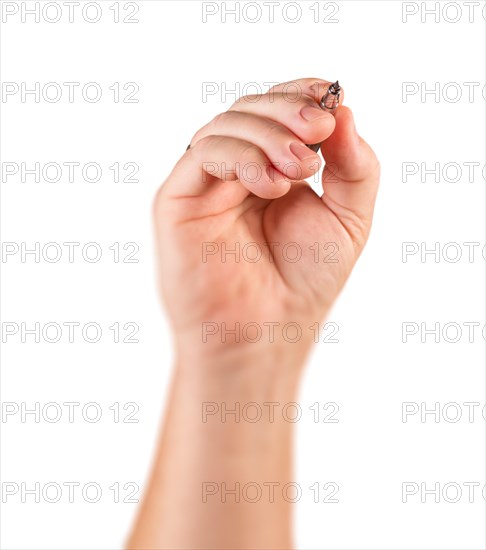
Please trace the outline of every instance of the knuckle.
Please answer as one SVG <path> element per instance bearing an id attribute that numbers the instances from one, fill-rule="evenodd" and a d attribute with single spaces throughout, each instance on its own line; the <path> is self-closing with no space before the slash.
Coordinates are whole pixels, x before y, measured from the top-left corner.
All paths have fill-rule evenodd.
<path id="1" fill-rule="evenodd" d="M 274 85 L 268 90 L 268 93 L 274 92 L 276 90 L 284 84 L 286 83 L 278 83 Z"/>
<path id="2" fill-rule="evenodd" d="M 241 105 L 242 104 L 250 104 L 255 103 L 260 100 L 263 96 L 260 94 L 247 94 L 249 95 L 244 95 L 235 101 L 231 107 L 230 110 L 237 110 Z"/>
<path id="3" fill-rule="evenodd" d="M 232 119 L 232 117 L 235 113 L 231 113 L 227 111 L 219 113 L 211 120 L 204 126 L 197 131 L 193 136 L 191 140 L 191 149 L 193 148 L 201 141 L 206 137 L 208 137 L 211 135 L 217 135 L 219 130 L 225 126 L 228 121 Z"/>
<path id="4" fill-rule="evenodd" d="M 245 142 L 241 148 L 240 155 L 239 155 L 242 160 L 246 160 L 251 161 L 260 160 L 261 155 L 259 147 L 254 144 L 249 142 Z"/>
<path id="5" fill-rule="evenodd" d="M 231 118 L 231 114 L 230 116 L 228 112 L 221 112 L 216 115 L 211 121 L 209 125 L 210 128 L 215 129 L 219 127 L 224 124 L 227 120 Z"/>
<path id="6" fill-rule="evenodd" d="M 367 152 L 367 162 L 368 172 L 373 175 L 380 176 L 381 172 L 381 163 L 372 147 L 360 136 L 358 137 L 360 144 L 364 147 Z"/>
<path id="7" fill-rule="evenodd" d="M 241 101 L 249 103 L 253 103 L 260 100 L 262 97 L 262 95 L 260 94 L 248 94 L 241 97 L 240 100 Z"/>
<path id="8" fill-rule="evenodd" d="M 276 140 L 287 137 L 288 132 L 282 125 L 276 122 L 269 122 L 266 126 L 265 130 L 263 132 L 263 136 L 262 136 L 264 140 L 272 140 L 270 141 Z"/>
<path id="9" fill-rule="evenodd" d="M 214 143 L 216 136 L 212 134 L 211 134 L 204 136 L 195 143 L 188 151 L 188 153 L 198 153 L 206 149 Z"/>

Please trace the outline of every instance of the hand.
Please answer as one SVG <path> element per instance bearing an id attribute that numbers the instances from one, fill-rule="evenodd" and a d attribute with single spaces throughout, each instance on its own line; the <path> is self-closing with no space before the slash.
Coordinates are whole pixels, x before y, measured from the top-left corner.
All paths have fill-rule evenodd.
<path id="1" fill-rule="evenodd" d="M 316 105 L 331 83 L 316 79 L 303 79 L 274 87 L 267 94 L 242 98 L 196 133 L 187 152 L 182 156 L 156 197 L 155 212 L 162 290 L 174 327 L 178 357 L 211 357 L 216 353 L 265 353 L 288 357 L 293 363 L 300 363 L 314 338 L 309 326 L 323 319 L 343 286 L 363 248 L 369 234 L 380 172 L 379 163 L 373 151 L 357 134 L 351 110 L 341 105 L 333 116 Z M 320 142 L 326 165 L 321 179 L 325 195 L 318 196 L 304 180 L 318 171 L 323 161 L 304 144 Z M 294 329 L 282 330 L 288 322 L 301 326 L 302 335 L 298 343 L 288 343 L 297 334 Z M 224 323 L 228 331 L 237 329 L 238 337 L 225 331 Z"/>

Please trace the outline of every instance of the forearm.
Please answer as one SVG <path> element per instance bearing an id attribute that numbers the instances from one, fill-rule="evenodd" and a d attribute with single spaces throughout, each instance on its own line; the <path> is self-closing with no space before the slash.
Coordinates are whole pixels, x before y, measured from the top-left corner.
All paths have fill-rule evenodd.
<path id="1" fill-rule="evenodd" d="M 176 367 L 164 426 L 151 477 L 141 511 L 128 548 L 156 548 L 187 549 L 206 548 L 282 549 L 291 547 L 290 510 L 292 505 L 281 489 L 292 480 L 291 461 L 292 422 L 281 413 L 284 405 L 295 400 L 299 369 L 269 352 L 266 357 L 239 359 L 229 357 L 224 361 L 215 360 L 212 364 L 180 364 Z"/>

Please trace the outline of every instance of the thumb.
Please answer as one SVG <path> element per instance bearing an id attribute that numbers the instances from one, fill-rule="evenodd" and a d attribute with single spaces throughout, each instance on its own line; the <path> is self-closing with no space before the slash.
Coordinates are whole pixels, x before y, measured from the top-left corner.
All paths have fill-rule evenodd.
<path id="1" fill-rule="evenodd" d="M 339 106 L 335 113 L 336 127 L 332 135 L 321 146 L 322 153 L 327 165 L 323 172 L 322 182 L 324 193 L 322 200 L 326 205 L 340 220 L 349 232 L 363 232 L 365 238 L 369 232 L 380 176 L 380 164 L 373 150 L 357 133 L 352 112 L 348 107 Z"/>

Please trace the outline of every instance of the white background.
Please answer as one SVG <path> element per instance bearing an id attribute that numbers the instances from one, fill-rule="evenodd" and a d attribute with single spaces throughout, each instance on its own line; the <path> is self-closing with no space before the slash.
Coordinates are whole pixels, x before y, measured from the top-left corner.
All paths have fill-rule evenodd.
<path id="1" fill-rule="evenodd" d="M 115 22 L 114 0 L 98 0 L 83 19 L 81 1 L 70 23 L 68 8 L 58 1 L 61 19 L 53 24 L 57 6 L 22 19 L 22 8 L 34 9 L 34 2 L 4 2 L 1 30 L 2 126 L 2 328 L 4 339 L 2 354 L 2 549 L 114 549 L 122 546 L 137 504 L 114 501 L 113 483 L 121 484 L 121 500 L 127 496 L 126 482 L 143 486 L 157 434 L 172 358 L 169 331 L 159 304 L 154 269 L 151 203 L 154 193 L 199 127 L 230 106 L 251 82 L 265 92 L 269 84 L 302 77 L 339 78 L 362 135 L 374 147 L 382 163 L 382 180 L 371 241 L 328 320 L 339 324 L 338 343 L 319 343 L 309 363 L 299 400 L 303 417 L 298 423 L 296 480 L 304 491 L 295 516 L 298 548 L 313 549 L 485 549 L 485 423 L 481 411 L 485 401 L 484 280 L 485 208 L 484 178 L 485 66 L 485 2 L 449 2 L 351 1 L 328 2 L 299 2 L 300 18 L 293 2 L 279 2 L 272 23 L 267 6 L 255 22 L 256 8 L 239 2 L 240 23 L 222 10 L 235 8 L 235 3 L 212 4 L 218 12 L 204 22 L 202 1 L 163 1 L 119 2 L 120 23 Z M 87 182 L 78 168 L 71 184 L 66 167 L 59 182 L 21 178 L 21 163 L 31 169 L 35 163 L 97 162 L 103 170 L 99 182 Z M 66 326 L 58 343 L 21 336 L 21 323 L 31 329 L 35 323 L 98 323 L 103 332 L 97 344 L 84 341 L 78 327 L 70 344 Z M 58 503 L 21 495 L 20 488 L 79 482 L 71 504 L 66 485 Z M 435 342 L 431 334 L 421 343 L 420 323 L 460 324 L 463 336 L 453 344 L 454 325 Z M 338 503 L 314 503 L 310 484 L 338 483 Z M 439 182 L 431 175 L 402 177 L 403 163 L 439 163 Z M 139 343 L 114 343 L 113 323 L 137 323 Z M 115 183 L 110 165 L 138 164 L 137 183 Z M 85 262 L 80 250 L 88 242 L 97 242 L 103 253 L 98 263 Z M 81 88 L 96 81 L 104 93 L 98 103 L 84 101 Z M 81 496 L 81 486 L 96 482 L 103 491 L 99 502 L 91 503 Z M 95 401 L 103 412 L 99 422 L 86 422 L 81 413 L 82 406 Z M 46 422 L 41 408 L 49 402 L 58 403 L 64 413 L 58 422 Z M 59 83 L 64 94 L 52 104 L 41 96 L 47 82 Z M 42 257 L 43 245 L 58 242 L 64 254 L 52 264 Z M 123 85 L 132 81 L 138 85 L 137 103 L 124 103 Z M 337 423 L 323 423 L 323 405 L 338 404 Z M 136 263 L 125 263 L 124 243 L 137 244 Z M 420 331 L 403 342 L 402 323 L 417 323 Z M 21 256 L 21 248 L 39 242 L 42 256 Z M 131 409 L 123 410 L 125 403 L 137 403 L 136 423 L 122 422 Z M 42 91 L 38 102 L 34 95 L 21 96 L 22 85 L 32 88 L 37 81 Z M 32 413 L 22 420 L 21 407 L 33 408 L 37 401 L 41 407 L 39 423 Z M 401 420 L 405 402 L 416 403 L 420 412 Z M 402 258 L 403 243 L 417 243 L 418 253 Z M 439 417 L 429 414 L 421 422 L 420 407 L 432 408 L 438 403 Z M 402 498 L 403 483 L 416 484 L 418 493 Z M 480 163 L 471 183 L 464 163 Z M 470 343 L 464 323 L 480 323 Z M 441 253 L 421 259 L 420 250 L 436 246 Z M 71 103 L 64 82 L 79 82 Z M 80 402 L 70 423 L 65 402 Z M 5 96 L 5 83 L 17 83 L 20 92 Z M 439 482 L 438 503 L 420 488 L 432 489 Z M 315 423 L 310 406 L 319 402 L 321 423 Z M 72 263 L 63 242 L 77 242 Z M 113 243 L 121 243 L 121 261 L 114 262 Z M 121 83 L 121 100 L 114 102 L 113 83 Z M 470 503 L 466 482 L 479 484 Z M 479 243 L 470 262 L 466 242 Z M 115 423 L 113 403 L 120 403 L 121 419 Z M 467 402 L 479 403 L 470 422 Z M 458 164 L 463 175 L 454 183 L 454 165 Z M 121 22 L 134 10 L 137 23 Z M 98 22 L 89 23 L 97 7 L 102 15 Z M 417 92 L 404 97 L 404 83 Z M 437 85 L 438 95 L 420 93 Z M 17 485 L 19 492 L 10 496 L 4 491 Z M 208 85 L 218 93 L 202 97 Z M 423 15 L 437 4 L 437 15 Z M 463 254 L 457 262 L 450 261 L 458 250 Z M 16 163 L 20 173 L 7 175 Z M 456 486 L 463 490 L 454 504 Z M 5 336 L 16 325 L 20 332 Z M 452 421 L 458 409 L 463 418 Z"/>

